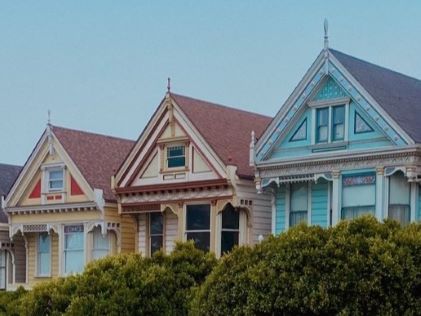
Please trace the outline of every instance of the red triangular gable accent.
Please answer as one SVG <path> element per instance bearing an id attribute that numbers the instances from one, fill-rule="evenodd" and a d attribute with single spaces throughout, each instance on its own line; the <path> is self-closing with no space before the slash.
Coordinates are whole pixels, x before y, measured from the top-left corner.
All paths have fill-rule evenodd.
<path id="1" fill-rule="evenodd" d="M 71 175 L 71 195 L 82 195 L 84 194 L 82 190 L 74 178 Z"/>
<path id="2" fill-rule="evenodd" d="M 29 196 L 30 199 L 35 198 L 40 198 L 41 196 L 41 180 L 38 180 L 38 181 L 35 186 L 30 195 Z"/>

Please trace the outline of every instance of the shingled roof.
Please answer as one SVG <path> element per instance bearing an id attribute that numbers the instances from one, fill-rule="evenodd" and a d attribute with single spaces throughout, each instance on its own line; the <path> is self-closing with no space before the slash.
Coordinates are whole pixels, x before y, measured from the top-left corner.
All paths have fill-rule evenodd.
<path id="1" fill-rule="evenodd" d="M 356 58 L 330 48 L 330 51 L 333 55 L 390 116 L 416 143 L 421 143 L 421 130 L 420 126 L 421 114 L 421 80 L 416 79 L 405 75 Z"/>
<path id="2" fill-rule="evenodd" d="M 258 139 L 273 118 L 266 116 L 229 107 L 172 93 L 171 95 L 177 104 L 223 162 L 227 165 L 234 165 L 238 166 L 237 175 L 244 178 L 250 178 L 254 176 L 254 171 L 249 165 L 249 147 L 251 139 L 251 132 L 254 130 Z"/>
<path id="3" fill-rule="evenodd" d="M 22 167 L 14 165 L 4 164 L 0 164 L 0 196 L 6 196 L 19 174 L 22 168 Z M 0 204 L 0 223 L 7 223 L 8 221 L 7 217 L 2 208 Z"/>
<path id="4" fill-rule="evenodd" d="M 102 189 L 104 193 L 104 199 L 108 201 L 115 201 L 115 197 L 111 189 L 111 177 L 119 167 L 131 149 L 135 142 L 131 140 L 108 136 L 82 131 L 55 126 L 51 126 L 52 131 L 92 188 Z"/>

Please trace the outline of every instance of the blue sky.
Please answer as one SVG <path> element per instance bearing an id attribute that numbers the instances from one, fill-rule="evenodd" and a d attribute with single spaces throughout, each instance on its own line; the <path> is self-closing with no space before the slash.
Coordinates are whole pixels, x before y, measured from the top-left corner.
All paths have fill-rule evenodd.
<path id="1" fill-rule="evenodd" d="M 0 2 L 0 162 L 23 165 L 46 126 L 48 109 L 52 110 L 52 123 L 61 126 L 136 139 L 165 93 L 167 76 L 172 77 L 172 90 L 178 93 L 270 115 L 275 114 L 323 47 L 323 21 L 325 17 L 329 19 L 330 47 L 421 79 L 421 1 L 203 1 L 4 1 Z"/>

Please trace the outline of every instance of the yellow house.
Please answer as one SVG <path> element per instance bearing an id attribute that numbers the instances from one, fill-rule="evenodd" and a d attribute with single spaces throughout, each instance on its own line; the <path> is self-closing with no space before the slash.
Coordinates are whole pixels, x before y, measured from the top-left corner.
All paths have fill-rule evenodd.
<path id="1" fill-rule="evenodd" d="M 218 256 L 229 250 L 236 245 L 253 244 L 271 232 L 271 202 L 269 194 L 257 194 L 254 183 L 254 171 L 250 166 L 249 156 L 250 144 L 254 144 L 255 135 L 259 137 L 270 121 L 268 117 L 183 96 L 168 92 L 160 104 L 125 161 L 113 179 L 113 187 L 118 197 L 120 214 L 132 216 L 137 223 L 136 247 L 137 251 L 147 256 L 162 248 L 167 253 L 171 252 L 176 240 L 193 240 L 199 248 L 213 252 Z"/>
<path id="2" fill-rule="evenodd" d="M 9 233 L 12 240 L 24 239 L 26 258 L 25 276 L 19 278 L 28 287 L 37 282 L 59 276 L 64 276 L 82 271 L 86 263 L 109 254 L 134 251 L 134 237 L 135 227 L 132 217 L 118 216 L 116 200 L 110 187 L 111 176 L 124 159 L 134 143 L 128 140 L 79 131 L 48 125 L 11 189 L 5 201 L 5 210 L 9 217 Z M 21 283 L 16 281 L 14 287 Z"/>

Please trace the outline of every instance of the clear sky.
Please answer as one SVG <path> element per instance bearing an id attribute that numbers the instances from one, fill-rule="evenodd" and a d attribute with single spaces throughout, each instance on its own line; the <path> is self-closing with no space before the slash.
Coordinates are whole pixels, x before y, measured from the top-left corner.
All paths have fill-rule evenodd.
<path id="1" fill-rule="evenodd" d="M 117 1 L 93 0 L 51 1 L 35 0 L 31 1 L 0 1 L 0 163 L 23 164 L 45 128 L 48 108 L 52 110 L 52 123 L 61 126 L 136 139 L 164 95 L 168 76 L 172 77 L 172 90 L 177 93 L 270 115 L 275 114 L 323 47 L 323 21 L 325 17 L 329 19 L 330 47 L 421 79 L 421 1 L 233 1 Z"/>

